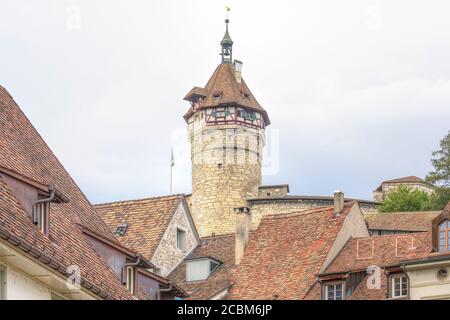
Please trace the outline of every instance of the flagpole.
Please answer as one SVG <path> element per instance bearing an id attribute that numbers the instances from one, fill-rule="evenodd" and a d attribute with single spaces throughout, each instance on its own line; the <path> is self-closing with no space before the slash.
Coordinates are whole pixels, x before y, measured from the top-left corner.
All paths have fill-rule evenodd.
<path id="1" fill-rule="evenodd" d="M 170 173 L 170 193 L 172 196 L 173 192 L 173 171 L 174 161 L 173 152 L 173 148 L 171 148 L 171 156 Z"/>

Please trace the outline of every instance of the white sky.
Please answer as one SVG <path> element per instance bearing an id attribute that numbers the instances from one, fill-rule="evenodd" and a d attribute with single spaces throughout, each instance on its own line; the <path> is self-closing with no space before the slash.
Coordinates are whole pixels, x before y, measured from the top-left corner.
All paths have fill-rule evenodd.
<path id="1" fill-rule="evenodd" d="M 224 32 L 224 5 L 232 7 L 230 33 L 234 43 L 234 57 L 244 62 L 243 76 L 261 105 L 267 109 L 272 122 L 271 128 L 279 133 L 279 171 L 262 177 L 265 184 L 290 183 L 292 194 L 329 195 L 339 187 L 349 196 L 371 199 L 371 191 L 383 180 L 408 175 L 425 176 L 430 169 L 430 155 L 450 128 L 450 1 L 368 1 L 364 0 L 346 1 L 221 1 L 53 0 L 0 0 L 0 82 L 13 96 L 90 199 L 97 202 L 165 194 L 169 192 L 170 146 L 175 147 L 174 191 L 190 193 L 190 162 L 188 150 L 186 126 L 182 117 L 189 105 L 181 99 L 194 86 L 204 86 L 219 62 L 219 44 Z"/>

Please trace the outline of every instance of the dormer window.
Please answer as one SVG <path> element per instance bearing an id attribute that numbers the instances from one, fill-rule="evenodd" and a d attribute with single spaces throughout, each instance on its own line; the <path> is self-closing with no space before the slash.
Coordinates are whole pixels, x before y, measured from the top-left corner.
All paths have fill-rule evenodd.
<path id="1" fill-rule="evenodd" d="M 439 231 L 439 252 L 446 252 L 450 251 L 450 222 L 446 219 L 439 224 L 438 233 Z"/>
<path id="2" fill-rule="evenodd" d="M 221 263 L 215 259 L 209 258 L 202 258 L 198 259 L 186 261 L 186 281 L 190 282 L 191 281 L 198 281 L 205 280 L 213 273 L 217 270 Z"/>
<path id="3" fill-rule="evenodd" d="M 324 296 L 325 300 L 344 300 L 344 282 L 340 282 L 326 283 L 324 286 Z"/>
<path id="4" fill-rule="evenodd" d="M 222 96 L 223 92 L 221 91 L 215 91 L 212 96 L 213 96 L 214 99 L 220 99 Z"/>
<path id="5" fill-rule="evenodd" d="M 43 196 L 39 196 L 38 200 L 35 204 L 33 208 L 33 223 L 36 224 L 40 231 L 46 235 L 50 234 L 49 233 L 50 219 L 50 206 L 51 196 L 50 198 Z"/>
<path id="6" fill-rule="evenodd" d="M 403 298 L 408 296 L 408 278 L 403 274 L 399 275 L 393 276 L 391 278 L 391 297 L 394 298 Z"/>
<path id="7" fill-rule="evenodd" d="M 116 230 L 114 234 L 115 237 L 124 236 L 127 230 L 128 226 L 128 224 L 123 224 L 119 225 L 116 229 Z"/>

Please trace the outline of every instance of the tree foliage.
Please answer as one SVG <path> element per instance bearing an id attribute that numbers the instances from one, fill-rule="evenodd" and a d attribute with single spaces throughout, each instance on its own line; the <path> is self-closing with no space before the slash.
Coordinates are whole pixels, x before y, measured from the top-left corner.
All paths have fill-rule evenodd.
<path id="1" fill-rule="evenodd" d="M 430 196 L 426 192 L 419 190 L 414 190 L 407 186 L 402 185 L 387 194 L 386 198 L 384 199 L 379 208 L 379 212 L 391 212 L 414 211 L 418 211 L 425 210 L 429 207 L 430 203 Z"/>
<path id="2" fill-rule="evenodd" d="M 435 185 L 446 188 L 450 188 L 450 131 L 440 142 L 440 150 L 433 151 L 431 160 L 434 170 L 430 172 L 426 178 L 427 181 Z"/>

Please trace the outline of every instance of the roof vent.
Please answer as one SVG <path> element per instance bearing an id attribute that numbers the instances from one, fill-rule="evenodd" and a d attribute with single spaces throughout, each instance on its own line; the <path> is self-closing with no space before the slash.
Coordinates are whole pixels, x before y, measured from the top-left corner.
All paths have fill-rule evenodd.
<path id="1" fill-rule="evenodd" d="M 242 62 L 238 60 L 234 60 L 234 64 L 235 76 L 237 82 L 241 84 L 242 78 L 241 76 L 243 63 Z"/>

